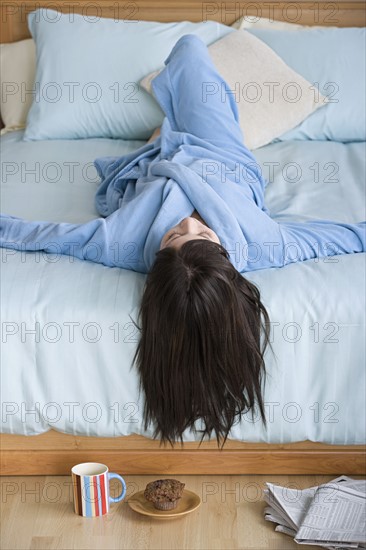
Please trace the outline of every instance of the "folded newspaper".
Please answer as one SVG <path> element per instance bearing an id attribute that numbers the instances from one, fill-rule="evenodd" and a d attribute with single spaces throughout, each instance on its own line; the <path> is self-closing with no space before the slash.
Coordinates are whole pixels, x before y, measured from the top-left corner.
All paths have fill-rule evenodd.
<path id="1" fill-rule="evenodd" d="M 302 490 L 294 488 L 277 486 L 271 483 L 266 483 L 267 487 L 264 491 L 264 498 L 268 505 L 264 510 L 265 519 L 278 524 L 274 530 L 294 537 L 295 542 L 300 544 L 315 545 L 330 549 L 347 549 L 366 548 L 366 480 L 356 480 L 346 476 L 341 476 L 328 483 Z"/>

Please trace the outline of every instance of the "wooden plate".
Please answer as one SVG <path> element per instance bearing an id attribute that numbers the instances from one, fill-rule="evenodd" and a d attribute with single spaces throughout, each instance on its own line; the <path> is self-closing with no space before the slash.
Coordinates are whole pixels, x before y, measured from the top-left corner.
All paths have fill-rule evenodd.
<path id="1" fill-rule="evenodd" d="M 133 510 L 141 514 L 153 517 L 156 519 L 173 519 L 187 514 L 192 512 L 200 506 L 201 500 L 197 494 L 188 490 L 184 490 L 181 498 L 176 508 L 172 510 L 159 510 L 155 508 L 152 502 L 146 500 L 144 496 L 144 491 L 140 491 L 129 498 L 127 502 Z"/>

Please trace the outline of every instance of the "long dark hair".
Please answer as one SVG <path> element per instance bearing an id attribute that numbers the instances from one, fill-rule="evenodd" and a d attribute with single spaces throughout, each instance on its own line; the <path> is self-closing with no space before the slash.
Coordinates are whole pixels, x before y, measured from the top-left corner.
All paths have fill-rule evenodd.
<path id="1" fill-rule="evenodd" d="M 244 278 L 234 267 L 225 248 L 219 244 L 202 239 L 186 241 L 178 250 L 173 247 L 167 247 L 157 252 L 155 263 L 147 276 L 139 312 L 140 326 L 135 323 L 141 334 L 133 360 L 137 365 L 140 377 L 140 387 L 145 392 L 144 417 L 145 431 L 150 421 L 155 422 L 154 438 L 160 437 L 161 443 L 168 442 L 173 446 L 178 437 L 183 444 L 182 434 L 188 426 L 196 432 L 195 421 L 201 419 L 204 426 L 201 442 L 206 434 L 210 437 L 214 430 L 218 446 L 222 437 L 224 444 L 236 417 L 258 405 L 260 416 L 266 427 L 266 421 L 261 390 L 265 375 L 264 353 L 269 341 L 269 315 L 260 300 L 260 293 L 256 286 Z"/>

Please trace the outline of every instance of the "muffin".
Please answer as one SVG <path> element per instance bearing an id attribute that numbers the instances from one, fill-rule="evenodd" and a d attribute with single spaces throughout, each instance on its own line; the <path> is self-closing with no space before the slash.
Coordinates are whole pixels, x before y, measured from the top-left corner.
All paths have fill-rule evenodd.
<path id="1" fill-rule="evenodd" d="M 170 510 L 175 509 L 182 495 L 185 484 L 173 479 L 161 479 L 148 483 L 144 492 L 144 497 L 149 501 L 153 503 L 154 507 L 160 510 Z"/>

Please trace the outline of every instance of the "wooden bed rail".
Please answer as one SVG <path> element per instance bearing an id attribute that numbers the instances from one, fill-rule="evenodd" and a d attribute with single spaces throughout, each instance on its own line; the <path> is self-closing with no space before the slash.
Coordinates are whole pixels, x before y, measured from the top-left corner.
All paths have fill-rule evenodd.
<path id="1" fill-rule="evenodd" d="M 111 470 L 128 474 L 148 474 L 167 475 L 190 474 L 331 474 L 366 475 L 366 446 L 353 446 L 329 445 L 307 441 L 299 443 L 285 444 L 246 443 L 232 440 L 227 441 L 222 451 L 218 449 L 215 441 L 204 442 L 199 448 L 196 442 L 185 443 L 182 450 L 179 445 L 173 449 L 169 446 L 159 448 L 159 442 L 137 435 L 112 438 L 104 438 L 68 435 L 52 430 L 37 436 L 1 435 L 1 475 L 68 475 L 72 466 L 78 463 L 91 461 L 106 463 Z"/>
<path id="2" fill-rule="evenodd" d="M 188 20 L 194 22 L 212 20 L 229 25 L 241 17 L 245 17 L 251 20 L 261 17 L 298 24 L 346 27 L 355 26 L 366 26 L 366 17 L 365 2 L 348 0 L 319 2 L 314 0 L 288 1 L 275 0 L 263 1 L 224 1 L 170 0 L 127 0 L 123 1 L 107 0 L 3 0 L 1 4 L 1 15 L 0 40 L 5 43 L 17 41 L 30 37 L 27 22 L 27 14 L 36 9 L 42 7 L 70 14 L 82 14 L 89 22 L 94 22 L 103 17 L 126 20 L 132 22 L 142 20 L 167 22 Z M 47 19 L 52 19 L 51 13 Z"/>

